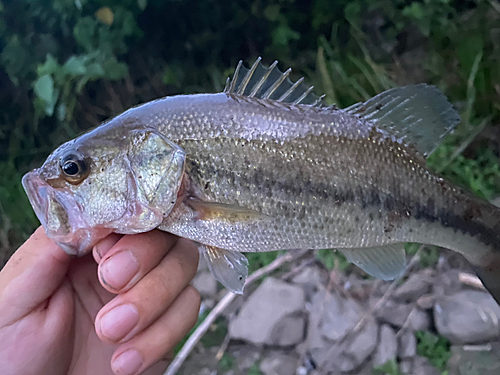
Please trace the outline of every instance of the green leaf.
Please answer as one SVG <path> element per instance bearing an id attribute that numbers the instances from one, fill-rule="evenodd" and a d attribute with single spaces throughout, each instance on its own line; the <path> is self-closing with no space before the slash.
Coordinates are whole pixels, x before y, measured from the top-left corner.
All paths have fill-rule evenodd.
<path id="1" fill-rule="evenodd" d="M 40 77 L 46 75 L 50 75 L 55 74 L 59 72 L 61 67 L 54 57 L 50 54 L 47 54 L 46 59 L 44 63 L 37 66 L 37 75 Z"/>
<path id="2" fill-rule="evenodd" d="M 47 103 L 51 103 L 54 93 L 54 84 L 53 80 L 51 76 L 46 74 L 37 79 L 34 85 L 34 90 L 36 95 Z"/>
<path id="3" fill-rule="evenodd" d="M 264 11 L 264 17 L 270 21 L 275 21 L 277 20 L 280 13 L 280 5 L 276 4 L 272 5 L 270 5 L 265 8 Z"/>
<path id="4" fill-rule="evenodd" d="M 23 44 L 22 44 L 18 35 L 13 35 L 7 43 L 4 48 L 0 56 L 0 62 L 4 65 L 5 69 L 13 83 L 18 86 L 19 80 L 27 73 L 30 57 L 29 53 Z"/>
<path id="5" fill-rule="evenodd" d="M 300 38 L 300 34 L 297 32 L 293 30 L 287 25 L 282 25 L 275 28 L 272 32 L 272 36 L 273 44 L 276 45 L 283 45 L 283 46 L 288 44 L 290 40 L 297 40 Z"/>
<path id="6" fill-rule="evenodd" d="M 147 0 L 137 0 L 137 4 L 140 10 L 144 10 L 146 8 L 147 4 Z"/>
<path id="7" fill-rule="evenodd" d="M 125 63 L 119 62 L 114 58 L 109 58 L 103 62 L 102 67 L 104 71 L 107 78 L 111 80 L 116 80 L 125 77 L 128 73 L 127 65 Z"/>
<path id="8" fill-rule="evenodd" d="M 85 74 L 87 69 L 86 70 L 85 63 L 87 59 L 86 56 L 71 56 L 62 67 L 63 73 L 71 76 L 74 77 L 80 76 Z"/>
<path id="9" fill-rule="evenodd" d="M 94 51 L 94 38 L 98 24 L 98 22 L 94 17 L 87 16 L 78 20 L 76 24 L 73 29 L 73 34 L 75 39 L 79 45 L 85 49 L 88 53 Z"/>

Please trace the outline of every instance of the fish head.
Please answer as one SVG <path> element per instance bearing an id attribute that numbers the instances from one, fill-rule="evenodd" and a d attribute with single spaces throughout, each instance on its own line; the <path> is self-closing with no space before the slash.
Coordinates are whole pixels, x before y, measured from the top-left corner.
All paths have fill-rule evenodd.
<path id="1" fill-rule="evenodd" d="M 104 126 L 64 144 L 50 155 L 42 166 L 26 174 L 21 181 L 36 214 L 48 235 L 69 254 L 81 256 L 89 252 L 96 242 L 113 232 L 126 234 L 139 233 L 151 230 L 157 227 L 174 206 L 181 183 L 183 174 L 185 154 L 181 148 L 153 129 L 122 127 L 118 129 Z"/>

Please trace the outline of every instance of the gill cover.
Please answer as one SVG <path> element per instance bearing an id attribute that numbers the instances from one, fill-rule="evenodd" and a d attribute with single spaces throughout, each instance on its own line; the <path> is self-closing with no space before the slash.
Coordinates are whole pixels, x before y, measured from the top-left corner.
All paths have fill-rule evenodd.
<path id="1" fill-rule="evenodd" d="M 130 169 L 129 189 L 135 192 L 135 202 L 129 209 L 128 220 L 120 220 L 120 226 L 125 224 L 127 228 L 119 227 L 121 233 L 132 233 L 141 232 L 156 228 L 162 221 L 164 216 L 168 215 L 174 206 L 180 186 L 184 168 L 185 152 L 177 145 L 166 138 L 155 130 L 145 129 L 143 130 L 133 130 L 130 144 L 126 160 Z"/>

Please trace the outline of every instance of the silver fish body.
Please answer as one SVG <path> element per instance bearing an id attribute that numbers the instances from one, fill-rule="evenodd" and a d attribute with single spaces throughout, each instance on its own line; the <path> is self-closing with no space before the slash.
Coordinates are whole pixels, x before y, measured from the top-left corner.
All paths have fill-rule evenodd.
<path id="1" fill-rule="evenodd" d="M 158 228 L 198 242 L 216 277 L 232 290 L 241 292 L 246 274 L 245 259 L 237 253 L 302 248 L 340 248 L 349 259 L 373 275 L 389 279 L 401 274 L 405 264 L 403 242 L 414 242 L 442 246 L 461 253 L 477 268 L 483 279 L 496 275 L 500 245 L 500 209 L 445 181 L 427 169 L 424 158 L 458 122 L 458 116 L 443 96 L 433 87 L 422 85 L 390 90 L 367 102 L 343 109 L 313 105 L 319 100 L 307 91 L 285 85 L 276 98 L 279 77 L 271 79 L 272 67 L 256 74 L 256 65 L 239 79 L 237 73 L 224 93 L 168 97 L 136 107 L 57 150 L 40 170 L 28 174 L 24 182 L 36 212 L 47 228 L 50 221 L 57 230 L 66 221 L 63 236 L 56 230 L 51 234 L 79 254 L 88 251 L 90 245 L 109 232 L 132 233 Z M 61 160 L 69 153 L 79 152 L 89 165 L 90 174 L 76 184 L 60 180 Z M 64 193 L 77 203 L 80 225 L 69 224 L 72 208 L 59 196 Z M 43 193 L 63 207 L 52 211 L 41 202 Z M 493 292 L 497 281 L 494 276 L 488 286 Z M 281 99 L 289 90 L 295 98 Z"/>

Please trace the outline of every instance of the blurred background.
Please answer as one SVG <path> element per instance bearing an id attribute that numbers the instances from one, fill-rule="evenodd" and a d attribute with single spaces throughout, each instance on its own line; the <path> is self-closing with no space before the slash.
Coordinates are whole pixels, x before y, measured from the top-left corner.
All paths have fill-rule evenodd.
<path id="1" fill-rule="evenodd" d="M 168 95 L 221 91 L 240 58 L 248 65 L 259 55 L 267 66 L 278 58 L 280 70 L 293 67 L 292 80 L 304 75 L 317 94 L 326 94 L 326 101 L 344 107 L 396 86 L 424 82 L 438 86 L 461 113 L 462 121 L 457 130 L 428 160 L 429 165 L 447 178 L 490 200 L 500 194 L 500 4 L 495 0 L 269 0 L 230 1 L 146 0 L 0 0 L 0 264 L 4 264 L 14 249 L 39 225 L 20 183 L 23 173 L 41 164 L 56 146 L 137 104 Z M 414 269 L 403 279 L 408 282 L 413 275 L 425 292 L 394 302 L 426 313 L 429 322 L 405 335 L 409 312 L 401 324 L 377 316 L 376 344 L 366 356 L 342 367 L 325 364 L 319 352 L 311 346 L 312 314 L 305 317 L 301 341 L 281 346 L 280 341 L 258 342 L 227 333 L 229 314 L 212 330 L 221 336 L 197 351 L 215 359 L 211 348 L 226 343 L 222 356 L 214 362 L 184 373 L 247 373 L 251 374 L 324 373 L 364 373 L 397 374 L 415 370 L 418 360 L 431 366 L 422 373 L 460 371 L 464 344 L 488 343 L 487 350 L 479 351 L 493 355 L 495 344 L 489 336 L 477 336 L 470 342 L 444 332 L 436 316 L 435 293 L 483 292 L 464 289 L 459 277 L 466 266 L 458 256 L 428 248 L 418 251 Z M 321 292 L 332 294 L 335 285 L 366 312 L 372 298 L 389 287 L 387 283 L 374 282 L 330 251 L 320 251 L 291 263 L 276 280 L 289 283 L 296 276 L 312 267 L 319 276 L 311 282 L 313 295 L 305 288 L 304 303 L 314 307 L 313 298 Z M 396 354 L 382 363 L 372 363 L 383 341 L 396 343 Z M 278 253 L 250 255 L 251 271 L 266 265 L 278 257 Z M 209 307 L 217 302 L 220 292 L 217 286 L 205 296 Z M 402 354 L 402 339 L 416 344 L 411 355 Z M 347 293 L 347 286 L 357 285 L 369 294 Z M 394 338 L 381 340 L 384 326 L 394 331 Z M 424 295 L 431 295 L 433 302 L 422 306 L 415 304 Z M 294 372 L 278 372 L 284 368 L 280 363 L 294 363 Z M 500 361 L 492 360 L 492 373 L 500 373 Z M 454 354 L 455 367 L 450 370 L 448 360 Z M 409 255 L 415 255 L 417 247 L 409 246 Z M 232 316 L 237 317 L 241 309 L 235 308 Z"/>

